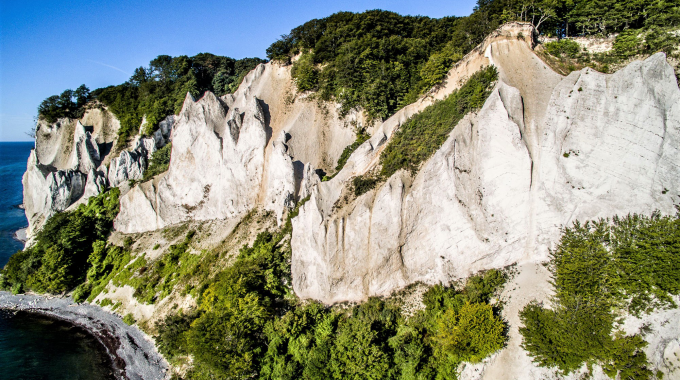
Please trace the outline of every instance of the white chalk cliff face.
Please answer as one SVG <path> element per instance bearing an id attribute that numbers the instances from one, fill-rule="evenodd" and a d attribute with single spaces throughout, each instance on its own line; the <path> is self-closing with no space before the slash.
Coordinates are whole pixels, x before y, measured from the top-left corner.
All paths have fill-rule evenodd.
<path id="1" fill-rule="evenodd" d="M 307 189 L 317 176 L 312 167 L 329 169 L 334 166 L 343 149 L 354 141 L 355 135 L 349 120 L 344 120 L 338 115 L 337 106 L 332 105 L 330 110 L 320 110 L 318 105 L 302 98 L 292 102 L 285 99 L 294 89 L 289 67 L 269 63 L 260 65 L 246 76 L 238 91 L 220 98 L 209 92 L 197 101 L 187 95 L 180 115 L 175 118 L 171 159 L 168 172 L 153 181 L 136 186 L 121 198 L 121 210 L 114 223 L 116 230 L 126 233 L 144 232 L 191 220 L 239 219 L 256 207 L 273 212 L 281 224 L 287 210 L 291 209 L 304 191 L 304 182 Z M 306 171 L 304 162 L 311 163 Z"/>
<path id="2" fill-rule="evenodd" d="M 22 180 L 24 191 L 24 205 L 29 225 L 26 233 L 29 238 L 54 214 L 86 201 L 92 196 L 98 195 L 109 186 L 116 187 L 129 180 L 138 180 L 142 178 L 150 157 L 155 150 L 170 141 L 170 134 L 174 118 L 170 117 L 161 123 L 160 133 L 152 138 L 136 138 L 131 151 L 124 150 L 117 155 L 110 153 L 116 141 L 119 122 L 111 113 L 104 109 L 95 108 L 87 111 L 80 120 L 62 119 L 51 125 L 41 122 L 37 126 L 35 148 L 28 159 L 27 168 Z"/>
<path id="3" fill-rule="evenodd" d="M 499 82 L 480 112 L 462 119 L 436 154 L 425 163 L 413 180 L 407 173 L 397 172 L 381 186 L 338 208 L 337 203 L 350 178 L 375 168 L 380 152 L 396 129 L 391 119 L 354 153 L 339 176 L 312 189 L 311 198 L 293 220 L 292 255 L 293 286 L 299 296 L 329 303 L 364 300 L 370 296 L 387 294 L 410 283 L 421 281 L 431 284 L 468 276 L 477 271 L 516 263 L 545 261 L 550 246 L 558 240 L 561 228 L 575 221 L 658 210 L 674 214 L 674 205 L 680 203 L 680 92 L 673 71 L 661 53 L 636 63 L 610 76 L 586 68 L 561 79 L 534 55 L 530 46 L 507 30 L 508 36 L 486 42 L 480 51 L 472 52 L 452 73 L 448 80 L 465 66 L 484 58 L 499 69 Z"/>

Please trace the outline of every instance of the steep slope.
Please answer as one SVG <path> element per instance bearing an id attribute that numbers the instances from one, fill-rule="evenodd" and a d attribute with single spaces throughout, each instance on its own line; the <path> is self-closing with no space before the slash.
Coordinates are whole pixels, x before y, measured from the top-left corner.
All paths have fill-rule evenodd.
<path id="1" fill-rule="evenodd" d="M 408 111 L 408 107 L 385 122 L 375 135 L 355 151 L 343 170 L 333 180 L 317 186 L 293 223 L 293 284 L 298 295 L 328 303 L 363 300 L 372 295 L 385 295 L 409 283 L 421 281 L 431 284 L 464 277 L 479 270 L 502 267 L 514 263 L 544 261 L 561 228 L 570 222 L 658 209 L 665 213 L 674 213 L 680 177 L 677 143 L 680 133 L 680 92 L 672 69 L 660 53 L 642 62 L 635 62 L 612 76 L 585 69 L 562 79 L 536 57 L 526 37 L 532 34 L 520 24 L 509 24 L 490 37 L 451 71 L 448 82 L 459 80 L 460 66 L 485 59 L 499 69 L 499 83 L 480 112 L 461 121 L 438 152 L 426 163 L 413 180 L 405 172 L 397 172 L 380 187 L 344 205 L 338 202 L 352 177 L 372 170 L 378 163 L 379 154 Z M 435 94 L 442 96 L 449 90 L 445 88 Z"/>
<path id="2" fill-rule="evenodd" d="M 173 133 L 172 159 L 167 174 L 158 180 L 137 186 L 121 199 L 121 211 L 116 221 L 116 230 L 126 233 L 149 231 L 191 220 L 231 219 L 238 220 L 255 207 L 273 211 L 281 223 L 284 211 L 294 206 L 304 174 L 304 162 L 311 162 L 314 167 L 329 170 L 334 166 L 343 149 L 354 140 L 354 131 L 350 124 L 353 120 L 352 116 L 342 119 L 333 105 L 321 105 L 306 99 L 304 94 L 295 94 L 289 67 L 269 63 L 260 65 L 246 76 L 238 91 L 218 98 L 208 91 L 198 102 L 188 96 L 176 121 Z"/>
<path id="3" fill-rule="evenodd" d="M 159 129 L 153 138 L 144 138 L 137 136 L 131 144 L 131 150 L 114 151 L 120 122 L 107 109 L 94 107 L 86 111 L 81 119 L 62 118 L 52 125 L 41 121 L 37 125 L 35 148 L 28 159 L 27 168 L 22 180 L 24 191 L 24 206 L 29 224 L 26 234 L 29 238 L 54 214 L 87 201 L 90 197 L 101 193 L 107 186 L 127 188 L 127 180 L 141 180 L 151 154 L 169 141 L 174 119 L 171 117 L 161 123 L 163 128 Z"/>

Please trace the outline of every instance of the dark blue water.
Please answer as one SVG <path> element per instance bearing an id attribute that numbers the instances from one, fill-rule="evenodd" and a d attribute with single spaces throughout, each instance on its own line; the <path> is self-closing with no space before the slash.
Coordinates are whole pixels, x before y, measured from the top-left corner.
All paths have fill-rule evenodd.
<path id="1" fill-rule="evenodd" d="M 26 169 L 27 160 L 31 150 L 34 146 L 32 142 L 0 142 L 0 267 L 4 266 L 11 255 L 23 248 L 23 244 L 15 240 L 13 236 L 16 230 L 27 226 L 27 220 L 23 210 L 17 207 L 22 203 L 23 195 L 21 178 Z"/>
<path id="2" fill-rule="evenodd" d="M 0 380 L 115 380 L 109 358 L 96 339 L 81 329 L 60 321 L 29 313 L 19 313 L 15 315 L 7 311 L 0 310 Z"/>
<path id="3" fill-rule="evenodd" d="M 14 314 L 0 309 L 0 380 L 103 380 L 112 379 L 110 360 L 97 340 L 82 330 L 67 323 L 32 314 L 24 313 Z M 21 181 L 33 143 L 16 143 L 0 142 L 0 267 L 4 266 L 11 255 L 23 248 L 23 243 L 16 241 L 13 237 L 16 230 L 27 226 L 27 220 L 23 210 L 16 206 L 22 203 L 23 190 Z"/>

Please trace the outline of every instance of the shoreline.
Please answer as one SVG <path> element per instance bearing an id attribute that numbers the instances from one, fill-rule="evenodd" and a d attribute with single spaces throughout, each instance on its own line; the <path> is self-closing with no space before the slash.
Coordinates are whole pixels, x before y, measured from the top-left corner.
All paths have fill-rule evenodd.
<path id="1" fill-rule="evenodd" d="M 132 380 L 160 380 L 165 379 L 168 373 L 168 364 L 156 349 L 154 343 L 140 330 L 136 327 L 125 324 L 120 317 L 91 304 L 77 304 L 69 297 L 61 298 L 53 296 L 27 295 L 28 294 L 14 295 L 5 291 L 0 291 L 0 309 L 35 313 L 67 322 L 84 329 L 93 336 L 103 345 L 113 364 L 113 370 L 117 378 Z"/>
<path id="2" fill-rule="evenodd" d="M 14 232 L 12 237 L 17 241 L 18 241 L 25 245 L 28 239 L 27 238 L 27 228 L 29 227 L 24 227 L 19 229 Z"/>

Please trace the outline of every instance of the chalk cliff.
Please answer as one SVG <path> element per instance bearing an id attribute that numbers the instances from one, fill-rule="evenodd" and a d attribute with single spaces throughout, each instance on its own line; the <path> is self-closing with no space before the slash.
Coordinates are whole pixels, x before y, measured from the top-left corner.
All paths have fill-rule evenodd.
<path id="1" fill-rule="evenodd" d="M 437 283 L 467 276 L 477 271 L 525 262 L 539 262 L 547 259 L 548 250 L 559 237 L 560 229 L 574 221 L 656 210 L 672 214 L 680 200 L 680 153 L 677 146 L 680 135 L 680 94 L 674 73 L 661 53 L 641 62 L 635 62 L 611 76 L 586 69 L 563 78 L 556 75 L 533 54 L 530 44 L 509 34 L 508 38 L 492 40 L 462 61 L 450 76 L 475 61 L 485 60 L 499 69 L 499 84 L 480 111 L 465 118 L 452 131 L 447 141 L 413 178 L 403 172 L 394 173 L 383 185 L 343 205 L 339 200 L 347 191 L 348 179 L 375 169 L 381 151 L 404 116 L 398 112 L 352 155 L 342 172 L 331 181 L 318 184 L 293 223 L 293 284 L 298 295 L 330 303 L 365 300 L 369 296 L 384 295 L 413 282 Z"/>
<path id="2" fill-rule="evenodd" d="M 662 53 L 634 62 L 614 74 L 603 74 L 587 68 L 563 77 L 552 70 L 534 53 L 534 30 L 530 24 L 510 23 L 497 30 L 453 67 L 444 83 L 380 124 L 366 126 L 359 111 L 342 117 L 336 104 L 322 103 L 296 91 L 289 66 L 273 63 L 261 64 L 247 75 L 236 92 L 219 98 L 207 91 L 198 101 L 188 94 L 179 115 L 169 117 L 151 138 L 136 138 L 127 150 L 112 152 L 117 121 L 104 111 L 89 113 L 80 120 L 62 120 L 51 126 L 41 125 L 24 179 L 24 200 L 32 234 L 51 215 L 100 192 L 108 186 L 125 187 L 115 224 L 116 234 L 145 233 L 188 222 L 220 220 L 232 228 L 254 209 L 272 212 L 279 226 L 297 202 L 306 199 L 292 223 L 292 284 L 297 296 L 330 304 L 387 295 L 417 281 L 432 284 L 463 278 L 481 270 L 518 264 L 519 274 L 503 294 L 510 300 L 503 312 L 510 323 L 508 348 L 476 369 L 464 370 L 461 378 L 557 378 L 552 374 L 537 368 L 519 345 L 517 311 L 532 299 L 548 299 L 548 272 L 541 266 L 565 226 L 572 222 L 635 213 L 675 213 L 680 201 L 680 90 L 673 70 Z M 356 197 L 351 188 L 352 178 L 379 170 L 380 154 L 402 124 L 414 115 L 454 92 L 474 73 L 491 64 L 498 69 L 498 81 L 483 107 L 460 121 L 443 144 L 415 175 L 400 170 L 371 191 Z M 129 180 L 141 180 L 151 154 L 172 140 L 170 169 L 152 180 L 129 187 Z M 331 173 L 344 148 L 355 140 L 355 126 L 365 127 L 372 137 L 356 149 L 340 172 L 323 182 L 319 173 Z M 679 343 L 662 339 L 647 347 L 649 357 L 657 359 L 680 354 Z M 669 321 L 680 321 L 680 312 L 667 311 Z M 656 314 L 651 319 L 660 330 L 664 326 Z M 663 373 L 678 374 L 669 365 Z M 145 305 L 151 316 L 156 305 Z"/>
<path id="3" fill-rule="evenodd" d="M 81 119 L 61 119 L 53 124 L 39 122 L 37 126 L 35 148 L 32 152 L 27 163 L 27 170 L 22 178 L 24 193 L 24 205 L 29 225 L 26 233 L 29 238 L 55 213 L 84 202 L 90 197 L 99 194 L 109 186 L 118 187 L 130 180 L 141 180 L 152 153 L 170 141 L 174 117 L 170 116 L 161 123 L 161 127 L 152 138 L 144 138 L 137 136 L 132 143 L 130 150 L 115 151 L 117 133 L 120 123 L 107 109 L 93 108 L 85 113 Z"/>

